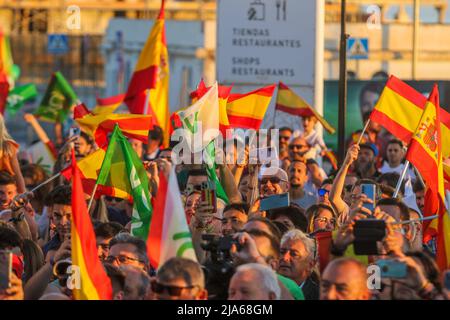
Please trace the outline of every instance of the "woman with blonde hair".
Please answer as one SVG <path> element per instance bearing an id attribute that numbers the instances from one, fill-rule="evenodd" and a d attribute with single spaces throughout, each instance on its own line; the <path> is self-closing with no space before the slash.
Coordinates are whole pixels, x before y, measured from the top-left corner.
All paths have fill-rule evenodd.
<path id="1" fill-rule="evenodd" d="M 9 134 L 5 125 L 4 118 L 0 113 L 0 171 L 6 171 L 14 177 L 16 181 L 17 189 L 18 193 L 24 193 L 26 190 L 24 179 L 21 172 L 19 163 L 17 155 L 19 146 Z"/>

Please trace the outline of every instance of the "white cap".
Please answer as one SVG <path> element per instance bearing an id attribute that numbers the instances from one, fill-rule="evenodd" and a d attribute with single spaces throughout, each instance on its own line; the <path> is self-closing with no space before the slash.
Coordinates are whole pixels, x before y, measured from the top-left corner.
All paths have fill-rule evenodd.
<path id="1" fill-rule="evenodd" d="M 262 167 L 261 170 L 260 175 L 260 179 L 262 179 L 265 177 L 271 177 L 275 176 L 279 178 L 282 181 L 288 182 L 288 176 L 286 172 L 287 171 L 285 171 L 279 167 L 273 166 L 269 166 L 271 167 Z"/>

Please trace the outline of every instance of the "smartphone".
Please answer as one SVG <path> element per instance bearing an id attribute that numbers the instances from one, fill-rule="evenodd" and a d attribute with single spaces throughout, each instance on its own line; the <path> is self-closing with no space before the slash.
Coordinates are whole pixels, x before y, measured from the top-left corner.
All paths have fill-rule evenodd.
<path id="1" fill-rule="evenodd" d="M 379 253 L 377 242 L 382 241 L 386 234 L 386 224 L 384 220 L 368 219 L 362 219 L 355 222 L 354 231 L 354 253 L 357 255 L 378 255 Z"/>
<path id="2" fill-rule="evenodd" d="M 373 212 L 375 207 L 376 193 L 376 185 L 374 184 L 361 184 L 361 193 L 366 195 L 368 199 L 370 199 L 374 202 L 372 203 L 363 203 L 363 207 L 368 209 L 372 212 Z"/>
<path id="3" fill-rule="evenodd" d="M 10 287 L 10 277 L 12 270 L 12 251 L 0 250 L 0 290 L 4 290 Z"/>
<path id="4" fill-rule="evenodd" d="M 261 199 L 260 202 L 260 209 L 261 211 L 265 211 L 278 208 L 288 207 L 290 204 L 289 193 L 284 193 L 282 194 L 272 195 Z"/>
<path id="5" fill-rule="evenodd" d="M 217 204 L 216 191 L 213 189 L 205 189 L 201 191 L 201 201 L 207 203 L 207 205 L 213 207 L 213 212 L 217 212 Z"/>
<path id="6" fill-rule="evenodd" d="M 406 278 L 407 274 L 407 265 L 404 263 L 398 261 L 392 260 L 383 260 L 385 259 L 376 261 L 376 266 L 377 264 L 380 268 L 381 273 L 380 274 L 382 278 L 389 278 L 402 279 Z"/>

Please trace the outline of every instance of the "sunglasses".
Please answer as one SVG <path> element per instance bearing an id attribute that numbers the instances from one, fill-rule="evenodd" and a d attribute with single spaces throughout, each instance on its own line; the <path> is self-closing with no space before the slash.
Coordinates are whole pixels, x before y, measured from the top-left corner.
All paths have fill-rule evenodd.
<path id="1" fill-rule="evenodd" d="M 318 191 L 318 195 L 321 197 L 324 197 L 327 193 L 328 195 L 330 191 L 326 190 L 327 189 L 320 188 Z"/>
<path id="2" fill-rule="evenodd" d="M 281 182 L 281 179 L 277 177 L 269 177 L 271 178 L 267 178 L 261 179 L 261 183 L 262 185 L 267 184 L 270 180 L 271 184 L 277 184 Z"/>
<path id="3" fill-rule="evenodd" d="M 115 197 L 109 196 L 105 196 L 105 200 L 109 202 L 112 202 L 113 200 L 118 203 L 124 201 L 122 200 L 124 199 Z"/>
<path id="4" fill-rule="evenodd" d="M 195 286 L 196 285 L 183 287 L 175 286 L 164 285 L 160 283 L 155 280 L 151 282 L 151 288 L 153 292 L 154 293 L 158 294 L 162 294 L 166 291 L 170 296 L 175 297 L 179 297 L 182 293 L 184 289 L 191 289 L 197 287 Z"/>
<path id="5" fill-rule="evenodd" d="M 279 139 L 282 140 L 288 140 L 291 138 L 288 136 L 279 136 Z"/>

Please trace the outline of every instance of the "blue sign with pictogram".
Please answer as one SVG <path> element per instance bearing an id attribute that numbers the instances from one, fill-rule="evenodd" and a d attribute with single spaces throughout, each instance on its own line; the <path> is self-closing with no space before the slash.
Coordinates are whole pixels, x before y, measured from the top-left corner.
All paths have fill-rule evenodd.
<path id="1" fill-rule="evenodd" d="M 348 59 L 368 59 L 369 51 L 368 42 L 368 38 L 349 38 L 347 42 L 347 55 Z"/>
<path id="2" fill-rule="evenodd" d="M 48 37 L 48 53 L 51 54 L 64 54 L 69 52 L 68 36 L 64 34 L 49 34 Z"/>

